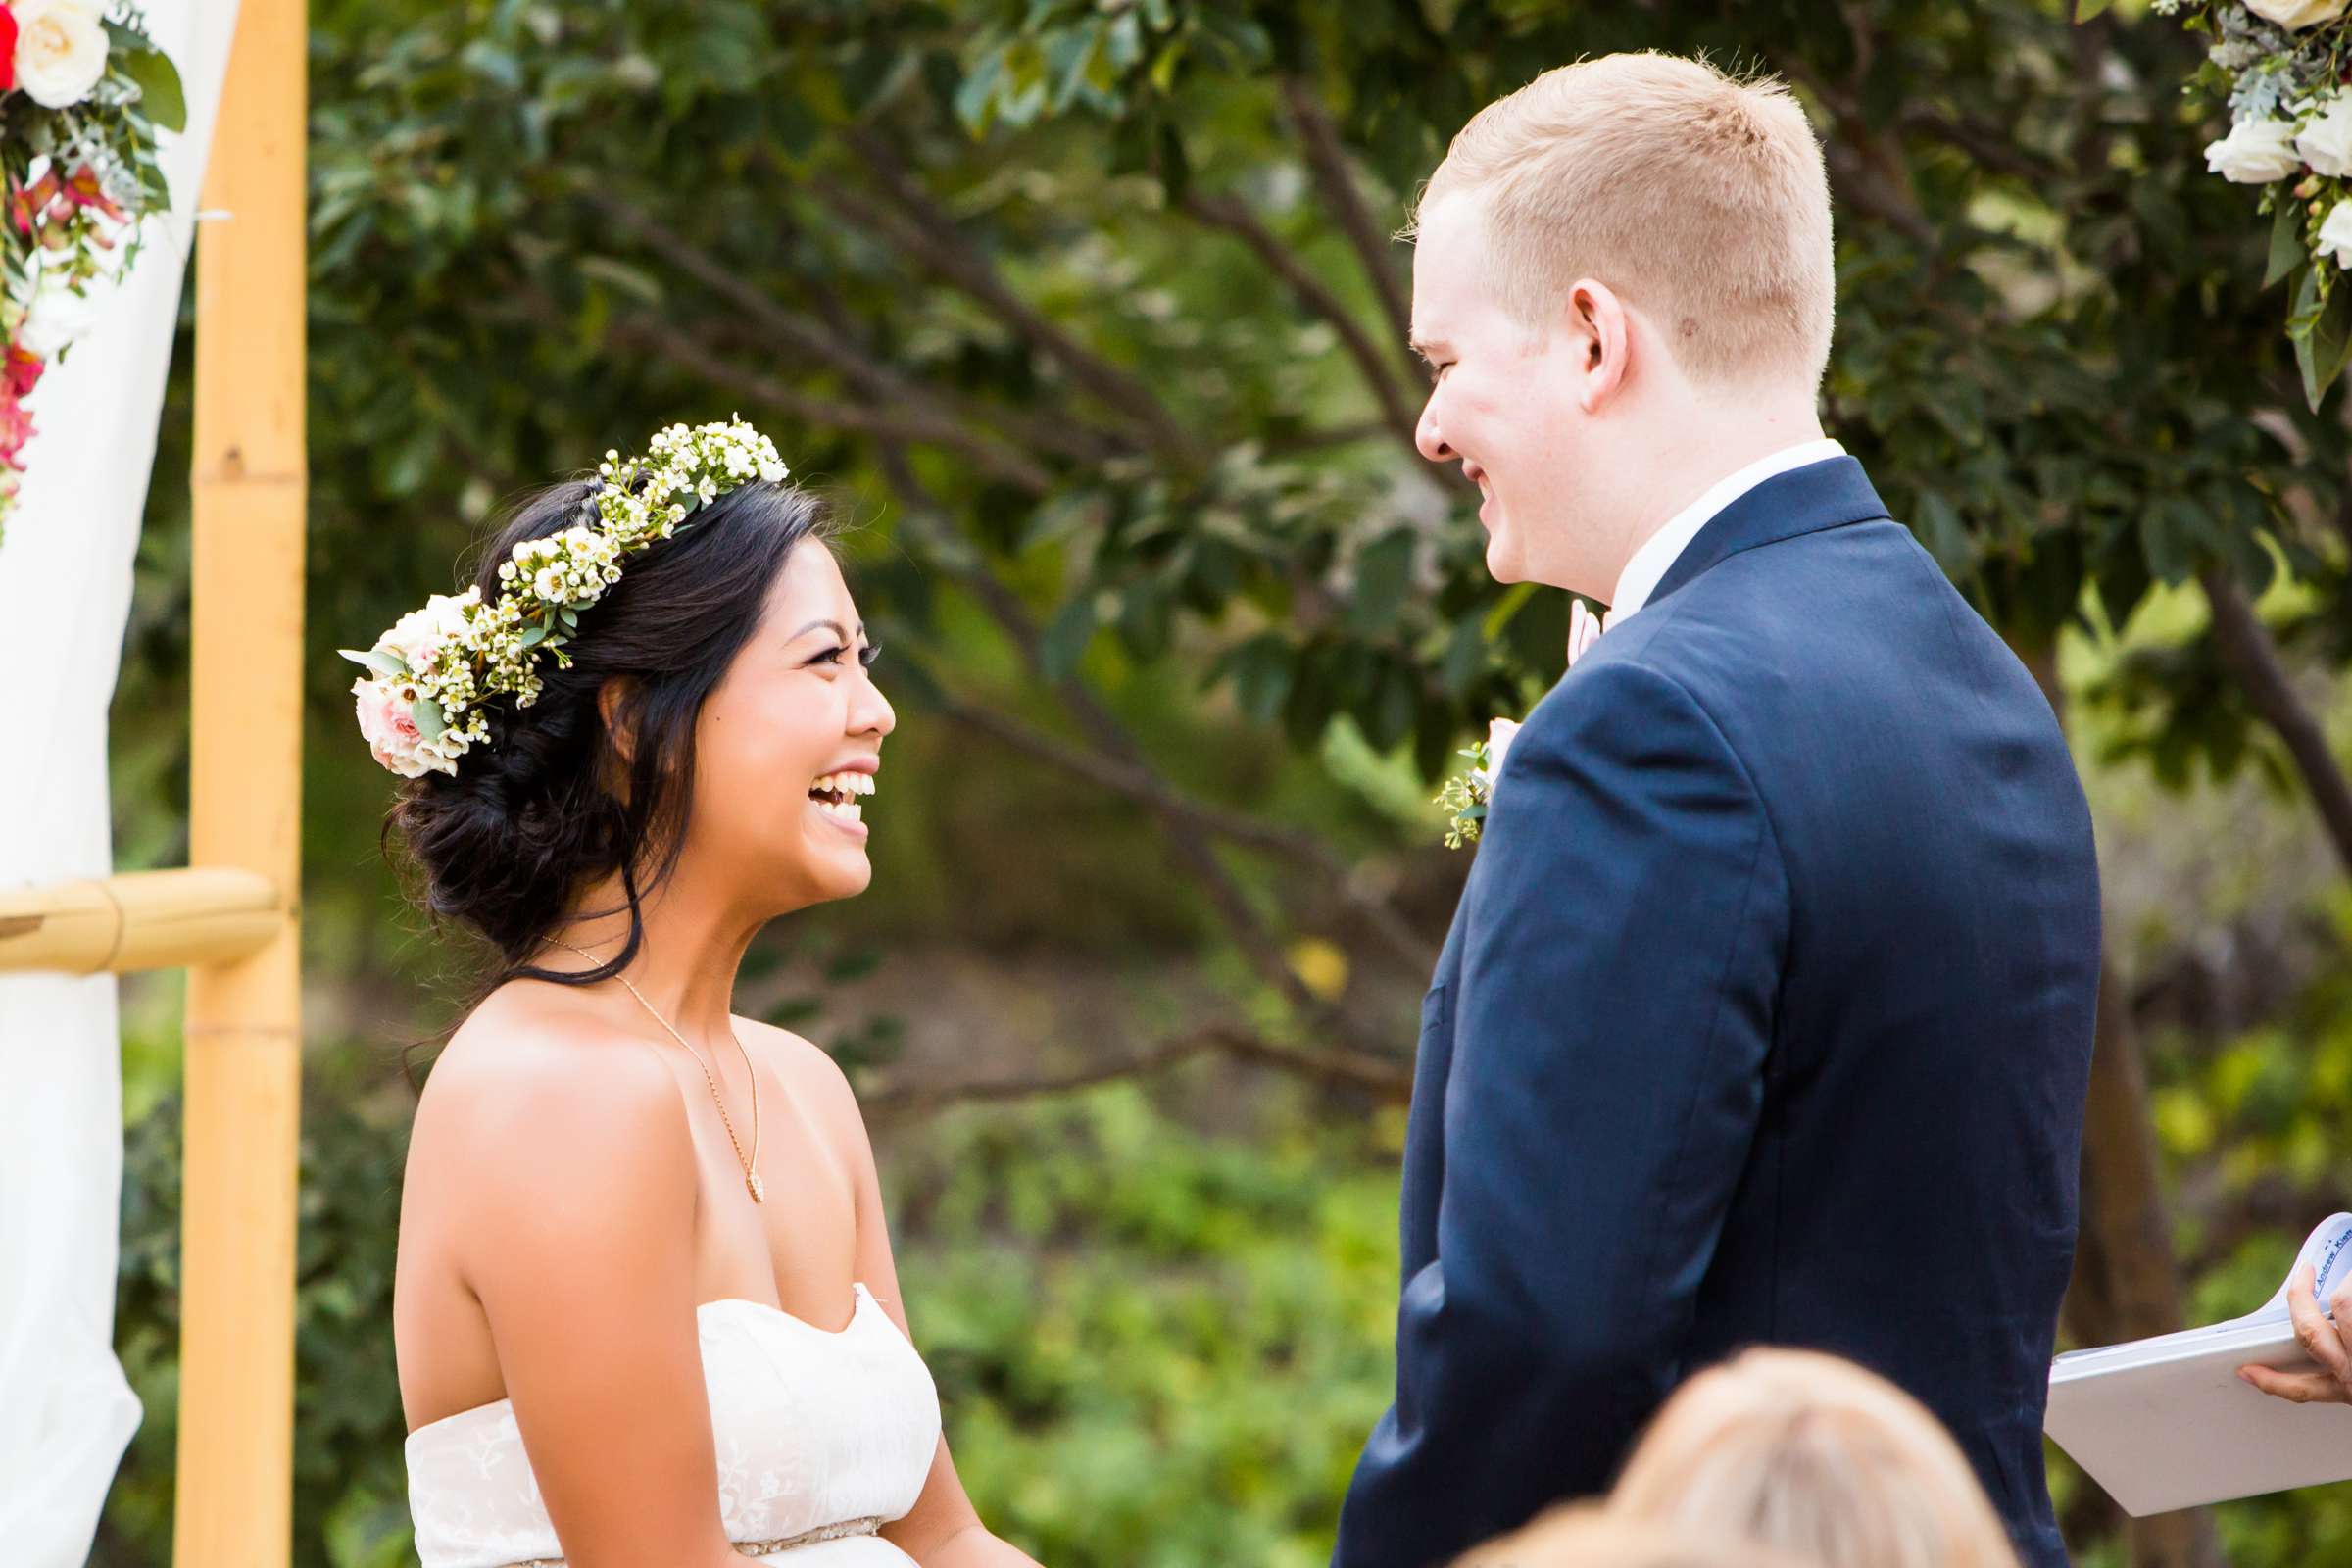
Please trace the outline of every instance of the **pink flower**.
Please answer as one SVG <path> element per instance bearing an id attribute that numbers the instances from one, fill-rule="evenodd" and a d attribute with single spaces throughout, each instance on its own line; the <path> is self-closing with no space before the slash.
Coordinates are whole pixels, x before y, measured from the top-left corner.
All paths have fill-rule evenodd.
<path id="1" fill-rule="evenodd" d="M 1491 720 L 1487 746 L 1487 764 L 1485 772 L 1490 782 L 1500 774 L 1506 754 L 1521 726 L 1517 721 L 1497 717 Z"/>
<path id="2" fill-rule="evenodd" d="M 52 168 L 30 186 L 20 184 L 12 176 L 9 192 L 9 217 L 20 233 L 29 236 L 35 233 L 36 227 L 46 216 L 46 210 L 58 193 L 59 180 Z"/>
<path id="3" fill-rule="evenodd" d="M 353 687 L 360 729 L 377 762 L 400 776 L 414 778 L 434 767 L 453 773 L 455 768 L 429 749 L 413 715 L 412 705 L 417 694 L 415 685 L 383 678 L 360 678 Z"/>
<path id="4" fill-rule="evenodd" d="M 0 466 L 23 471 L 22 449 L 34 433 L 32 416 L 11 385 L 0 385 Z"/>
<path id="5" fill-rule="evenodd" d="M 19 32 L 19 24 L 11 10 L 5 5 L 0 5 L 0 94 L 11 90 L 16 86 L 14 59 Z"/>
<path id="6" fill-rule="evenodd" d="M 30 395 L 39 380 L 45 367 L 43 358 L 15 342 L 6 347 L 4 362 L 0 362 L 0 394 L 11 400 L 21 400 Z"/>

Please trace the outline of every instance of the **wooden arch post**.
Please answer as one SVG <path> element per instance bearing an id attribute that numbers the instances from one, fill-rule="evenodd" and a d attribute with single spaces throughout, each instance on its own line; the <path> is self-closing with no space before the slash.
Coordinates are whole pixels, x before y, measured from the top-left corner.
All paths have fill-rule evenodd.
<path id="1" fill-rule="evenodd" d="M 295 1281 L 301 1050 L 299 1004 L 300 769 L 306 518 L 305 394 L 307 20 L 305 0 L 241 0 L 202 205 L 214 217 L 201 226 L 196 259 L 190 863 L 257 871 L 278 889 L 281 916 L 267 944 L 242 956 L 190 966 L 186 1007 L 181 1349 L 174 1560 L 182 1568 L 285 1568 L 291 1551 Z"/>
<path id="2" fill-rule="evenodd" d="M 301 1068 L 299 908 L 306 494 L 305 418 L 306 0 L 241 0 L 209 162 L 197 254 L 192 606 L 190 866 L 0 891 L 0 971 L 99 972 L 186 967 L 179 1408 L 173 1560 L 181 1568 L 286 1568 L 291 1554 L 295 1296 Z"/>

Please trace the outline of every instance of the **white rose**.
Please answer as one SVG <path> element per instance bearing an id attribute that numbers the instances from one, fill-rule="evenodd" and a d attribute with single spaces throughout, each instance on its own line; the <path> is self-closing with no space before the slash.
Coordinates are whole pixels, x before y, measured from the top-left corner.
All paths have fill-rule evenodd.
<path id="1" fill-rule="evenodd" d="M 2352 92 L 2337 92 L 2328 102 L 2326 112 L 2305 124 L 2296 137 L 2295 146 L 2303 161 L 2320 174 L 2341 177 L 2352 173 Z"/>
<path id="2" fill-rule="evenodd" d="M 2337 202 L 2318 231 L 2316 249 L 2318 256 L 2333 256 L 2340 268 L 2352 271 L 2352 200 Z"/>
<path id="3" fill-rule="evenodd" d="M 2244 0 L 2248 10 L 2289 31 L 2305 29 L 2335 19 L 2343 15 L 2352 0 Z"/>
<path id="4" fill-rule="evenodd" d="M 100 285 L 96 279 L 77 293 L 54 273 L 38 287 L 21 327 L 19 341 L 26 350 L 48 360 L 88 334 L 98 319 L 97 304 L 91 296 Z"/>
<path id="5" fill-rule="evenodd" d="M 420 673 L 426 670 L 442 646 L 463 641 L 468 627 L 459 599 L 434 593 L 424 608 L 409 612 L 380 639 L 378 646 L 398 654 L 411 671 Z"/>
<path id="6" fill-rule="evenodd" d="M 2297 172 L 2302 165 L 2293 144 L 2296 129 L 2291 122 L 2280 120 L 2239 121 L 2225 139 L 2211 143 L 2205 150 L 2209 171 L 2234 182 L 2260 184 L 2287 177 Z"/>
<path id="7" fill-rule="evenodd" d="M 12 9 L 19 28 L 14 60 L 17 84 L 36 102 L 51 109 L 63 109 L 83 100 L 104 74 L 109 46 L 99 6 L 92 0 L 17 0 Z"/>

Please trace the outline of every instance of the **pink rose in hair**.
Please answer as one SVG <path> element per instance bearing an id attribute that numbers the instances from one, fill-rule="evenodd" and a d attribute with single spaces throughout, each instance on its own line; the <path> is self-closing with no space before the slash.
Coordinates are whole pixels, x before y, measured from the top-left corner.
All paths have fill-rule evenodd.
<path id="1" fill-rule="evenodd" d="M 413 715 L 412 705 L 417 694 L 415 686 L 382 678 L 361 678 L 354 685 L 358 720 L 364 736 L 379 764 L 403 777 L 414 778 L 434 767 L 453 773 L 455 769 L 429 749 Z"/>

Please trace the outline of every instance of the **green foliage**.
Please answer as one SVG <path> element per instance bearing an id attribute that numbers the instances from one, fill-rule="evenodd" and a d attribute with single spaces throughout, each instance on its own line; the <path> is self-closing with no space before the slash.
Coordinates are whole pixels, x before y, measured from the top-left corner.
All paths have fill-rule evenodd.
<path id="1" fill-rule="evenodd" d="M 1544 64 L 1619 47 L 1700 49 L 1788 74 L 1827 131 L 1840 203 L 1840 340 L 1828 390 L 1832 420 L 1937 557 L 2000 623 L 2038 640 L 2076 612 L 2087 584 L 2120 619 L 2147 588 L 2215 565 L 2260 586 L 2274 561 L 2336 581 L 2308 525 L 2337 486 L 2247 416 L 2258 409 L 2323 443 L 2260 290 L 2265 238 L 2198 155 L 2213 125 L 2171 91 L 2197 64 L 2195 43 L 2159 18 L 2072 28 L 2046 5 L 1838 7 L 1817 0 L 1671 13 L 1513 4 L 972 4 L 326 7 L 319 26 L 316 179 L 320 508 L 332 537 L 388 503 L 422 520 L 406 549 L 337 572 L 330 610 L 373 598 L 363 624 L 414 598 L 415 566 L 455 549 L 447 520 L 680 410 L 744 402 L 775 425 L 798 469 L 879 479 L 898 499 L 888 542 L 951 588 L 984 572 L 1014 586 L 1041 637 L 1038 671 L 1058 679 L 1103 631 L 1141 663 L 1177 656 L 1304 748 L 1342 714 L 1436 778 L 1459 735 L 1525 705 L 1559 669 L 1553 612 L 1496 617 L 1464 496 L 1434 485 L 1379 411 L 1413 400 L 1379 294 L 1401 287 L 1402 247 L 1364 257 L 1348 242 L 1347 201 L 1385 234 L 1459 122 Z M 1233 200 L 1328 288 L 1345 321 L 1314 309 L 1193 204 Z M 957 687 L 935 610 L 887 594 L 880 610 L 927 683 Z M 1306 112 L 1320 116 L 1374 182 L 1336 192 L 1313 165 Z M 1340 351 L 1344 323 L 1373 340 L 1369 364 Z"/>
<path id="2" fill-rule="evenodd" d="M 2168 1033 L 2151 1054 L 2150 1070 L 2159 1141 L 2180 1199 L 2178 1225 L 2191 1279 L 2189 1321 L 2212 1322 L 2252 1310 L 2269 1298 L 2291 1265 L 2303 1234 L 2324 1215 L 2352 1205 L 2342 1153 L 2345 1127 L 2352 1124 L 2352 896 L 2337 897 L 2327 938 L 2332 962 L 2282 1017 L 2212 1049 L 2184 1030 Z M 2352 1563 L 2352 1507 L 2335 1488 L 2323 1488 L 2241 1501 L 2219 1510 L 2224 1545 L 2238 1568 L 2292 1564 L 2330 1568 Z"/>
<path id="3" fill-rule="evenodd" d="M 1361 1136 L 1315 1130 L 1294 1107 L 1249 1143 L 1185 1131 L 1131 1085 L 1032 1113 L 965 1112 L 928 1128 L 898 1164 L 901 1264 L 911 1318 L 941 1388 L 958 1466 L 985 1519 L 1045 1562 L 1111 1565 L 1319 1564 L 1328 1560 L 1338 1497 L 1390 1391 L 1396 1264 L 1394 1169 L 1368 1159 Z"/>
<path id="4" fill-rule="evenodd" d="M 296 1300 L 296 1418 L 294 1530 L 297 1562 L 343 1568 L 383 1568 L 409 1561 L 403 1415 L 389 1330 L 400 1176 L 405 1151 L 405 1116 L 364 1113 L 335 1095 L 312 1095 L 303 1137 Z M 117 1351 L 146 1411 L 110 1495 L 95 1562 L 128 1564 L 170 1562 L 176 1423 L 181 1141 L 181 1103 L 173 1093 L 126 1129 Z"/>

